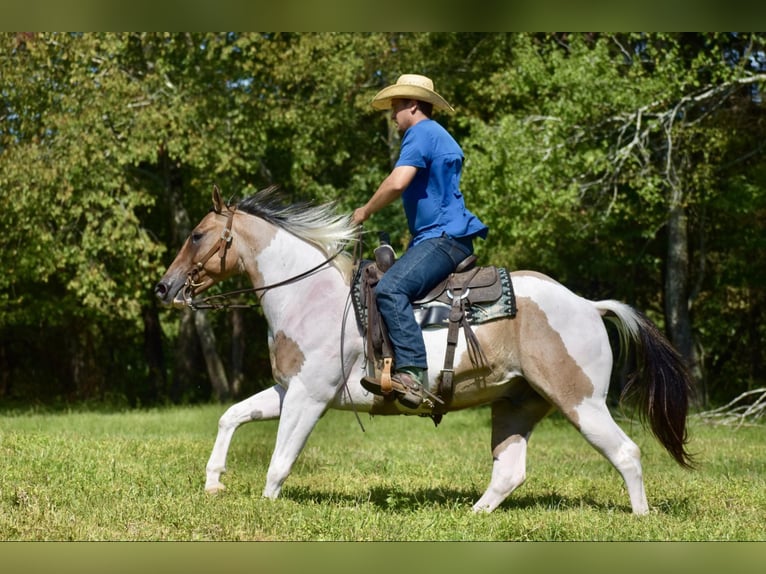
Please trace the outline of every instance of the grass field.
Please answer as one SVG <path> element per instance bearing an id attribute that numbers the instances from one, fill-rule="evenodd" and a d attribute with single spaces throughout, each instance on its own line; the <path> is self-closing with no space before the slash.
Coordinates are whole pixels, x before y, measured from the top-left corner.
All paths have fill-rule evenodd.
<path id="1" fill-rule="evenodd" d="M 363 433 L 353 414 L 330 411 L 317 426 L 277 501 L 264 500 L 261 493 L 277 427 L 276 421 L 247 424 L 237 431 L 229 454 L 225 493 L 210 497 L 203 492 L 205 466 L 224 406 L 205 406 L 115 413 L 73 412 L 56 414 L 6 413 L 0 417 L 0 540 L 217 541 L 511 541 L 766 541 L 766 463 L 763 426 L 732 428 L 691 421 L 691 450 L 699 455 L 699 470 L 681 470 L 638 422 L 620 421 L 642 450 L 647 493 L 652 510 L 648 516 L 633 517 L 622 479 L 565 421 L 555 415 L 539 425 L 530 442 L 527 482 L 493 513 L 476 515 L 469 509 L 486 487 L 491 467 L 488 408 L 448 414 L 438 429 L 427 418 L 362 416 Z"/>

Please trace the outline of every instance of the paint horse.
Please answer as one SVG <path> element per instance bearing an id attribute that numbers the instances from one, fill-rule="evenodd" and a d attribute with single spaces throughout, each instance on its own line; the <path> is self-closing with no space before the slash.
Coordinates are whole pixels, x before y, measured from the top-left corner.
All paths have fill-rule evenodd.
<path id="1" fill-rule="evenodd" d="M 195 296 L 236 273 L 248 275 L 268 323 L 268 342 L 275 385 L 229 407 L 219 420 L 217 436 L 206 469 L 205 490 L 212 493 L 225 489 L 221 482 L 233 433 L 241 424 L 257 420 L 279 419 L 275 445 L 267 473 L 263 496 L 276 499 L 321 415 L 329 408 L 383 414 L 429 414 L 427 405 L 415 412 L 364 390 L 359 381 L 369 371 L 363 333 L 350 308 L 349 290 L 354 272 L 353 258 L 345 249 L 359 238 L 348 214 L 341 214 L 331 205 L 298 204 L 284 205 L 270 187 L 234 205 L 225 205 L 216 186 L 213 191 L 213 208 L 195 227 L 154 291 L 162 303 L 173 307 L 195 306 Z M 633 342 L 638 367 L 631 383 L 642 421 L 646 421 L 657 439 L 681 466 L 692 466 L 687 447 L 686 419 L 691 380 L 677 352 L 648 318 L 627 305 L 613 300 L 589 301 L 539 272 L 519 271 L 511 273 L 517 304 L 517 316 L 481 324 L 473 328 L 492 372 L 476 372 L 462 336 L 454 355 L 454 392 L 449 411 L 490 403 L 492 473 L 486 490 L 472 510 L 491 512 L 525 481 L 527 443 L 537 423 L 556 408 L 617 470 L 624 480 L 634 514 L 646 514 L 649 509 L 644 487 L 639 448 L 614 421 L 606 403 L 614 357 L 604 320 L 611 320 L 619 331 L 621 349 Z M 429 385 L 432 390 L 445 356 L 446 328 L 424 331 L 429 363 Z"/>

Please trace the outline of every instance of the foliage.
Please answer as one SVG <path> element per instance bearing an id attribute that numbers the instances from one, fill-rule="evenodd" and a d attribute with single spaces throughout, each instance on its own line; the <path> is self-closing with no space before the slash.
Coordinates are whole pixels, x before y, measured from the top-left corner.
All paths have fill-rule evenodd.
<path id="1" fill-rule="evenodd" d="M 159 269 L 158 256 L 162 247 L 153 241 L 139 219 L 137 211 L 153 204 L 155 199 L 143 189 L 134 189 L 122 176 L 128 138 L 116 133 L 114 127 L 130 121 L 129 103 L 136 98 L 135 89 L 108 58 L 95 56 L 115 50 L 114 42 L 89 36 L 52 38 L 21 43 L 8 35 L 3 37 L 5 120 L 0 145 L 3 155 L 2 183 L 7 209 L 2 211 L 3 242 L 2 265 L 11 272 L 3 275 L 0 292 L 3 306 L 2 326 L 42 318 L 55 325 L 71 314 L 87 320 L 104 313 L 125 320 L 138 320 L 144 286 L 142 277 Z"/>
<path id="2" fill-rule="evenodd" d="M 633 303 L 673 331 L 672 311 L 686 309 L 705 400 L 720 402 L 763 383 L 765 298 L 763 268 L 753 264 L 764 251 L 764 113 L 760 99 L 766 60 L 763 34 L 203 33 L 1 34 L 0 39 L 0 188 L 5 207 L 0 213 L 0 260 L 6 272 L 0 278 L 0 400 L 94 399 L 138 404 L 208 400 L 211 392 L 185 315 L 157 310 L 151 290 L 196 220 L 207 210 L 213 182 L 234 199 L 276 183 L 292 198 L 337 202 L 340 209 L 350 211 L 372 193 L 397 156 L 399 140 L 386 115 L 369 107 L 371 95 L 406 71 L 427 74 L 458 113 L 436 118 L 454 133 L 466 153 L 463 187 L 469 206 L 491 226 L 490 237 L 477 247 L 482 261 L 545 271 L 589 298 L 618 298 Z M 246 317 L 249 392 L 269 377 L 261 318 L 257 312 Z M 402 210 L 391 207 L 372 218 L 366 231 L 389 230 L 399 251 L 408 241 Z M 234 337 L 231 319 L 223 314 L 210 317 L 225 363 Z M 680 221 L 688 235 L 679 241 L 672 232 Z M 680 243 L 688 249 L 688 261 L 673 254 Z"/>

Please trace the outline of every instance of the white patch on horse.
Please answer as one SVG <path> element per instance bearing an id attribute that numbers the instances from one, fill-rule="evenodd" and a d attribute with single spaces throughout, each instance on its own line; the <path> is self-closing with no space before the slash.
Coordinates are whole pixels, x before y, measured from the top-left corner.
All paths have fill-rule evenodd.
<path id="1" fill-rule="evenodd" d="M 251 234 L 251 237 L 242 237 L 250 249 L 242 249 L 239 264 L 240 271 L 249 275 L 255 285 L 261 286 L 267 284 L 260 269 L 259 260 L 259 255 L 271 245 L 277 233 L 277 227 L 264 225 L 257 228 L 257 233 L 253 233 L 254 229 L 243 225 L 244 230 L 239 233 Z M 247 216 L 246 214 L 237 214 L 238 217 Z"/>

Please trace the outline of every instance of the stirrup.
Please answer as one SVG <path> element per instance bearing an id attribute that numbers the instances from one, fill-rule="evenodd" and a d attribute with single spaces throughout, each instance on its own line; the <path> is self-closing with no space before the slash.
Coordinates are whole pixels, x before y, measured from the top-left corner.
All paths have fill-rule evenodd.
<path id="1" fill-rule="evenodd" d="M 417 409 L 424 401 L 424 397 L 415 390 L 407 388 L 398 381 L 394 382 L 392 390 L 388 392 L 383 391 L 381 383 L 373 377 L 369 376 L 364 376 L 360 382 L 363 388 L 376 395 L 385 397 L 393 395 L 396 400 L 405 407 L 412 409 Z M 421 387 L 420 391 L 425 391 Z"/>
<path id="2" fill-rule="evenodd" d="M 391 379 L 392 386 L 390 390 L 386 390 L 385 387 L 380 380 L 368 375 L 363 377 L 360 381 L 361 384 L 364 389 L 378 396 L 388 396 L 392 395 L 398 396 L 410 393 L 414 395 L 416 393 L 415 389 L 410 389 L 397 380 Z"/>
<path id="3" fill-rule="evenodd" d="M 392 390 L 389 392 L 385 392 L 382 387 L 380 381 L 371 376 L 365 376 L 360 381 L 363 388 L 372 393 L 378 396 L 388 396 L 393 393 L 397 401 L 406 407 L 416 409 L 426 400 L 432 407 L 436 403 L 444 404 L 443 400 L 429 391 L 421 383 L 415 383 L 418 388 L 411 388 L 399 381 L 396 376 L 392 377 Z"/>
<path id="4" fill-rule="evenodd" d="M 369 392 L 378 396 L 387 396 L 392 393 L 387 393 L 383 391 L 381 383 L 378 380 L 371 376 L 364 376 L 360 381 L 363 388 Z"/>

